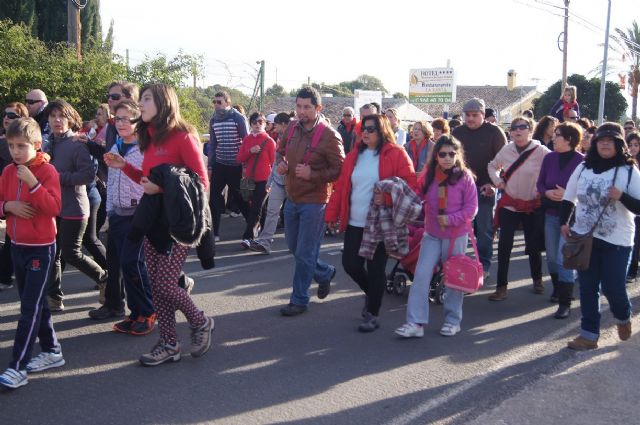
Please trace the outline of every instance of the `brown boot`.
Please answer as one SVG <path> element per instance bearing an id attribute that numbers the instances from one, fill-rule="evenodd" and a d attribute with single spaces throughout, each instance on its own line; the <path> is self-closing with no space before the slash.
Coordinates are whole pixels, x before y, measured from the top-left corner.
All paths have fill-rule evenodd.
<path id="1" fill-rule="evenodd" d="M 507 287 L 506 285 L 504 286 L 498 286 L 497 285 L 496 290 L 493 294 L 489 295 L 488 299 L 491 301 L 502 301 L 506 299 L 507 297 Z"/>
<path id="2" fill-rule="evenodd" d="M 534 279 L 533 282 L 533 292 L 536 294 L 544 294 L 544 286 L 542 282 L 542 279 Z"/>
<path id="3" fill-rule="evenodd" d="M 625 341 L 629 339 L 631 335 L 632 332 L 631 321 L 628 322 L 623 324 L 617 324 L 617 329 L 619 337 L 621 341 Z"/>
<path id="4" fill-rule="evenodd" d="M 594 349 L 598 348 L 597 340 L 593 341 L 587 339 L 581 336 L 577 336 L 574 340 L 568 342 L 568 348 L 579 351 Z"/>

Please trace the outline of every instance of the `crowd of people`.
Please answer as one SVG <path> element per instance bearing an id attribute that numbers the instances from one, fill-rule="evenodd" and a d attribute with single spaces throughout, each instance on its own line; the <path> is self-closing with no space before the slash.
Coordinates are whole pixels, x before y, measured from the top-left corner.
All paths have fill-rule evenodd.
<path id="1" fill-rule="evenodd" d="M 210 350 L 214 319 L 198 308 L 189 295 L 195 282 L 182 271 L 189 249 L 195 247 L 203 269 L 212 268 L 222 218 L 230 208 L 246 221 L 238 247 L 269 255 L 278 223 L 283 220 L 286 245 L 295 258 L 290 299 L 279 311 L 284 316 L 298 316 L 308 309 L 312 281 L 318 282 L 317 298 L 328 297 L 337 268 L 319 259 L 320 247 L 326 232 L 343 232 L 342 268 L 364 293 L 359 332 L 373 332 L 379 328 L 388 259 L 408 256 L 410 232 L 420 229 L 418 256 L 406 310 L 406 320 L 394 332 L 404 338 L 422 337 L 429 320 L 429 290 L 434 273 L 449 257 L 464 255 L 471 239 L 484 282 L 489 282 L 494 238 L 498 240 L 496 288 L 487 298 L 495 303 L 507 300 L 511 257 L 516 231 L 523 229 L 534 294 L 545 294 L 542 257 L 544 251 L 552 287 L 550 301 L 559 304 L 554 318 L 565 319 L 570 316 L 575 284 L 580 283 L 581 333 L 567 345 L 576 351 L 597 348 L 600 331 L 600 292 L 608 298 L 621 341 L 631 335 L 631 306 L 625 285 L 637 279 L 639 254 L 640 174 L 638 167 L 640 136 L 633 121 L 595 125 L 580 114 L 575 87 L 569 86 L 547 115 L 535 121 L 530 110 L 513 119 L 506 131 L 496 124 L 496 113 L 476 97 L 465 102 L 460 116 L 415 122 L 405 131 L 397 109 L 383 110 L 375 103 L 362 106 L 358 120 L 352 107 L 345 108 L 336 130 L 323 115 L 321 96 L 313 87 L 304 87 L 296 94 L 295 111 L 253 112 L 247 118 L 224 91 L 215 94 L 208 141 L 203 148 L 195 129 L 181 117 L 176 93 L 170 86 L 158 84 L 142 87 L 119 80 L 107 87 L 106 103 L 98 106 L 94 120 L 84 122 L 72 105 L 62 99 L 49 102 L 43 90 L 31 90 L 24 101 L 5 105 L 0 140 L 0 213 L 6 221 L 6 238 L 0 254 L 0 290 L 16 285 L 22 302 L 11 362 L 0 378 L 0 385 L 14 389 L 28 383 L 28 374 L 65 365 L 61 344 L 55 334 L 52 312 L 64 311 L 63 272 L 67 262 L 90 278 L 99 292 L 98 307 L 88 312 L 92 320 L 121 319 L 112 325 L 115 332 L 141 336 L 149 334 L 158 324 L 160 337 L 151 350 L 138 358 L 142 365 L 153 366 L 180 359 L 183 351 L 176 332 L 176 310 L 185 314 L 191 330 L 191 357 L 200 357 Z M 465 291 L 446 286 L 440 335 L 452 337 L 461 331 Z M 593 250 L 587 269 L 576 271 L 564 266 L 563 247 L 573 235 L 593 234 Z M 108 220 L 106 248 L 97 236 Z M 32 355 L 37 338 L 42 352 Z"/>

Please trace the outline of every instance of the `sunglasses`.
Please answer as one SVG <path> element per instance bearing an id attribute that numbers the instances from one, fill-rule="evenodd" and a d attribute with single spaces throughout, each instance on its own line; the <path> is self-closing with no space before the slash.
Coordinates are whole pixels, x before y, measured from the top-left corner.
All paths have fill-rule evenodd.
<path id="1" fill-rule="evenodd" d="M 20 117 L 19 115 L 13 112 L 5 112 L 5 117 L 12 120 Z"/>
<path id="2" fill-rule="evenodd" d="M 375 126 L 363 126 L 362 129 L 363 133 L 366 132 L 371 133 L 371 134 L 376 132 L 377 130 Z"/>
<path id="3" fill-rule="evenodd" d="M 29 99 L 25 99 L 25 103 L 29 104 L 27 105 L 32 105 L 38 103 L 43 102 L 43 100 L 37 100 Z"/>
<path id="4" fill-rule="evenodd" d="M 114 94 L 107 94 L 107 100 L 111 99 L 116 101 L 121 99 L 122 97 L 122 95 L 117 93 L 112 93 Z"/>
<path id="5" fill-rule="evenodd" d="M 352 114 L 343 114 L 343 117 L 352 117 Z"/>
<path id="6" fill-rule="evenodd" d="M 513 131 L 518 130 L 523 130 L 528 129 L 530 128 L 528 124 L 521 124 L 519 125 L 513 125 L 509 128 Z"/>
<path id="7" fill-rule="evenodd" d="M 438 157 L 442 159 L 446 158 L 448 155 L 450 158 L 454 158 L 456 154 L 456 152 L 450 151 L 449 152 L 439 151 L 438 153 Z"/>
<path id="8" fill-rule="evenodd" d="M 260 119 L 253 121 L 251 124 L 253 125 L 258 124 L 260 125 L 265 124 L 265 121 L 261 119 Z"/>

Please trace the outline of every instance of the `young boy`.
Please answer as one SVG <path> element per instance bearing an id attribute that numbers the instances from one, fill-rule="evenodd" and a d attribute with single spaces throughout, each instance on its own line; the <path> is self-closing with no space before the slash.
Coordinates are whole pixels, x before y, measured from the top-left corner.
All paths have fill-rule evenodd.
<path id="1" fill-rule="evenodd" d="M 38 151 L 41 147 L 42 137 L 38 123 L 31 118 L 21 118 L 14 121 L 7 130 L 6 136 L 13 162 L 4 169 L 0 183 L 0 214 L 6 218 L 6 228 L 12 244 L 11 249 L 16 281 L 21 302 L 21 311 L 13 347 L 13 356 L 8 368 L 0 376 L 0 385 L 10 388 L 17 388 L 28 383 L 27 372 L 38 372 L 65 364 L 52 322 L 46 295 L 47 286 L 55 255 L 56 225 L 55 218 L 61 211 L 61 190 L 57 170 L 48 163 L 48 156 Z M 38 336 L 42 351 L 38 356 L 31 358 L 32 349 Z"/>

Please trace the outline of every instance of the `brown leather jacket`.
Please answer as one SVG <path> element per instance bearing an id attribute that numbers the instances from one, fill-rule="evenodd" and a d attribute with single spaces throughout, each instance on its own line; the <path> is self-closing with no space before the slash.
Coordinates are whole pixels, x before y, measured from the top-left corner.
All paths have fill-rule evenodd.
<path id="1" fill-rule="evenodd" d="M 284 132 L 284 136 L 278 145 L 278 152 L 286 158 L 289 170 L 285 177 L 285 185 L 287 196 L 290 200 L 296 203 L 312 203 L 319 204 L 328 202 L 332 191 L 331 182 L 338 180 L 345 156 L 343 146 L 339 134 L 327 125 L 317 146 L 310 156 L 308 163 L 311 168 L 311 179 L 307 181 L 295 176 L 296 165 L 302 163 L 306 152 L 311 143 L 313 133 L 317 125 L 317 121 L 311 130 L 305 130 L 299 122 L 295 121 L 291 125 L 296 126 L 290 141 L 288 140 L 289 128 Z"/>

